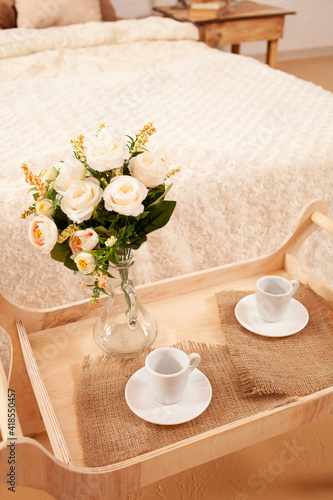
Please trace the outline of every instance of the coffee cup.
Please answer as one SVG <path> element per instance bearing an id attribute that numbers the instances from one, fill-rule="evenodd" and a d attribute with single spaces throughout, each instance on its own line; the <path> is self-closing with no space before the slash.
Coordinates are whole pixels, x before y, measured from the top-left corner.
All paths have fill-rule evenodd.
<path id="1" fill-rule="evenodd" d="M 188 382 L 190 373 L 194 370 L 199 363 L 201 358 L 199 354 L 195 353 L 187 355 L 184 351 L 171 347 L 162 347 L 154 350 L 147 355 L 145 362 L 145 368 L 147 384 L 155 399 L 160 403 L 168 405 L 178 402 L 184 395 Z"/>
<path id="2" fill-rule="evenodd" d="M 293 294 L 295 293 L 299 285 L 298 280 L 291 280 L 291 281 L 279 276 L 264 276 L 258 280 L 256 284 L 255 297 L 257 309 L 260 318 L 267 322 L 277 322 L 281 320 L 287 311 Z"/>

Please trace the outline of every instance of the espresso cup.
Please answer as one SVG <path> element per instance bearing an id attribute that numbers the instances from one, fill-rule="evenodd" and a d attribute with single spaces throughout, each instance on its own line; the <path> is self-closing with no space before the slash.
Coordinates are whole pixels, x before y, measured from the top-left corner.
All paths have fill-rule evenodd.
<path id="1" fill-rule="evenodd" d="M 279 276 L 264 276 L 258 280 L 256 284 L 255 297 L 258 313 L 261 319 L 268 322 L 277 322 L 281 320 L 287 311 L 293 294 L 295 293 L 299 285 L 298 280 L 291 280 L 291 281 Z"/>
<path id="2" fill-rule="evenodd" d="M 194 370 L 199 363 L 201 358 L 199 354 L 195 353 L 188 355 L 183 351 L 172 347 L 163 347 L 154 350 L 147 355 L 145 362 L 145 368 L 147 384 L 155 399 L 160 403 L 168 405 L 178 402 L 183 396 L 187 386 L 190 373 Z"/>

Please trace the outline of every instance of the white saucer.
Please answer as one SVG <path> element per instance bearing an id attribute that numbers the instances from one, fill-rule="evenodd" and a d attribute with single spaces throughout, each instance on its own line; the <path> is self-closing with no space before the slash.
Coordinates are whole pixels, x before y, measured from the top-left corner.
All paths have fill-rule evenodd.
<path id="1" fill-rule="evenodd" d="M 190 375 L 187 388 L 183 397 L 179 402 L 169 405 L 163 405 L 155 400 L 147 386 L 145 368 L 143 367 L 133 374 L 127 383 L 125 390 L 125 395 L 126 401 L 130 409 L 139 417 L 151 423 L 162 425 L 174 425 L 184 423 L 193 419 L 201 414 L 208 406 L 210 402 L 212 394 L 212 389 L 209 381 L 205 375 L 196 368 Z"/>
<path id="2" fill-rule="evenodd" d="M 269 337 L 283 337 L 292 335 L 303 329 L 308 324 L 309 316 L 307 309 L 298 301 L 292 298 L 288 310 L 282 319 L 278 322 L 272 323 L 264 321 L 259 317 L 256 306 L 255 298 L 255 294 L 246 296 L 238 302 L 235 308 L 235 315 L 240 324 L 248 330 L 257 334 Z"/>

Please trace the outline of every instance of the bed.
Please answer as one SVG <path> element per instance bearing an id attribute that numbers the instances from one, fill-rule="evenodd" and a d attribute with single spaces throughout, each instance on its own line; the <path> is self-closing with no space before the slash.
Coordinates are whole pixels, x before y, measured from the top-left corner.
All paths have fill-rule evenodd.
<path id="1" fill-rule="evenodd" d="M 333 95 L 321 88 L 270 68 L 253 59 L 212 49 L 199 42 L 196 29 L 191 25 L 157 17 L 145 19 L 87 23 L 34 30 L 25 27 L 0 31 L 0 82 L 1 136 L 0 163 L 1 173 L 0 198 L 1 210 L 0 293 L 12 302 L 28 307 L 47 308 L 87 298 L 90 292 L 79 286 L 78 278 L 61 264 L 36 251 L 29 243 L 27 222 L 18 217 L 30 202 L 20 165 L 26 162 L 35 174 L 72 154 L 70 139 L 95 131 L 101 123 L 111 124 L 124 133 L 133 135 L 147 122 L 152 121 L 158 131 L 150 140 L 150 150 L 161 154 L 172 168 L 180 167 L 168 197 L 177 201 L 176 211 L 166 227 L 150 236 L 149 240 L 135 254 L 135 284 L 143 284 L 258 256 L 277 247 L 290 230 L 295 216 L 311 199 L 323 199 L 333 206 L 333 127 Z M 316 262 L 315 273 L 333 283 L 332 239 L 318 231 L 305 243 L 301 257 L 307 263 Z"/>
<path id="2" fill-rule="evenodd" d="M 270 68 L 252 59 L 214 50 L 197 41 L 197 30 L 191 25 L 161 18 L 153 18 L 78 25 L 34 30 L 4 30 L 0 34 L 1 181 L 1 233 L 10 237 L 1 238 L 1 292 L 10 299 L 25 306 L 50 307 L 87 297 L 70 270 L 32 248 L 28 240 L 28 222 L 20 220 L 19 215 L 28 205 L 29 197 L 20 166 L 25 162 L 36 173 L 72 154 L 70 139 L 96 130 L 101 123 L 112 124 L 125 134 L 134 135 L 147 121 L 152 121 L 158 132 L 150 139 L 150 150 L 163 154 L 171 168 L 180 167 L 182 172 L 175 176 L 169 198 L 177 200 L 177 209 L 168 225 L 151 236 L 136 254 L 136 283 L 141 284 L 256 256 L 274 248 L 288 232 L 292 216 L 314 197 L 332 201 L 332 134 L 333 96 L 321 88 Z M 314 240 L 304 251 L 304 258 L 324 263 L 325 277 L 333 275 L 329 240 L 318 246 Z"/>

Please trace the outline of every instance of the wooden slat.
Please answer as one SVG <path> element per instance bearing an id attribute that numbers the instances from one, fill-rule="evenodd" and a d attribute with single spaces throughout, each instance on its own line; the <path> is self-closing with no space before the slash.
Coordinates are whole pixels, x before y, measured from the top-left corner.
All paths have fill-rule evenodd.
<path id="1" fill-rule="evenodd" d="M 16 322 L 18 333 L 27 370 L 41 413 L 55 457 L 67 464 L 73 464 L 65 441 L 56 417 L 49 397 L 39 370 L 33 353 L 30 344 L 26 331 L 21 320 L 17 318 Z"/>

